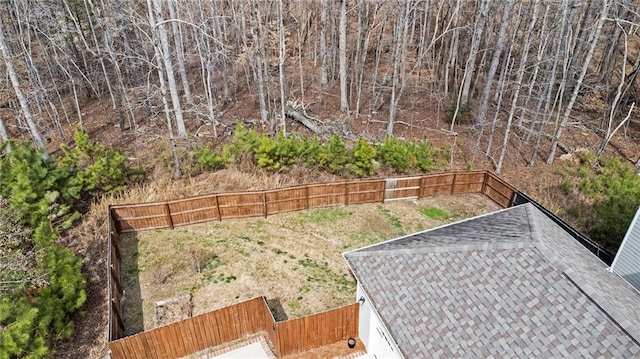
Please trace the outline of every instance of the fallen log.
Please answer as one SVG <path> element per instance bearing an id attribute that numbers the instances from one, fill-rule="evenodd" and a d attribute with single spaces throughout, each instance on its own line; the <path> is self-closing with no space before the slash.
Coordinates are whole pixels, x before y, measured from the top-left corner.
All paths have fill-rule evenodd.
<path id="1" fill-rule="evenodd" d="M 312 120 L 305 115 L 301 113 L 290 107 L 287 107 L 285 114 L 298 122 L 307 128 L 312 132 L 320 136 L 322 135 L 322 131 L 318 127 Z"/>

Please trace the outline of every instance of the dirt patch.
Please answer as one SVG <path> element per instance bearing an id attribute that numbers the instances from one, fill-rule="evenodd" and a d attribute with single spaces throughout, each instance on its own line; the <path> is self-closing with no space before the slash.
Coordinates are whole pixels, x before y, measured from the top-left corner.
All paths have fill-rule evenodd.
<path id="1" fill-rule="evenodd" d="M 194 315 L 263 295 L 268 299 L 272 310 L 280 320 L 312 314 L 352 303 L 355 297 L 355 281 L 342 257 L 343 252 L 441 225 L 464 218 L 497 210 L 498 206 L 482 195 L 461 195 L 426 198 L 416 201 L 399 201 L 387 203 L 349 206 L 288 213 L 269 217 L 206 223 L 172 230 L 157 230 L 122 236 L 123 260 L 122 274 L 126 297 L 123 305 L 127 335 L 154 328 L 154 302 L 180 295 L 191 295 Z"/>
<path id="2" fill-rule="evenodd" d="M 191 295 L 182 295 L 165 300 L 155 302 L 155 326 L 158 327 L 183 320 L 192 316 L 192 310 Z"/>

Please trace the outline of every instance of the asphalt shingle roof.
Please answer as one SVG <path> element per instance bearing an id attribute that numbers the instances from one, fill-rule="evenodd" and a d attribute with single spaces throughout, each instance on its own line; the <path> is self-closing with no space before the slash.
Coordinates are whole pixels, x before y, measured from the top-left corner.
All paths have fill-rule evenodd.
<path id="1" fill-rule="evenodd" d="M 640 295 L 621 278 L 607 270 L 606 266 L 535 207 L 528 204 L 346 253 L 345 257 L 405 357 L 483 357 L 640 357 L 640 349 L 638 332 Z"/>

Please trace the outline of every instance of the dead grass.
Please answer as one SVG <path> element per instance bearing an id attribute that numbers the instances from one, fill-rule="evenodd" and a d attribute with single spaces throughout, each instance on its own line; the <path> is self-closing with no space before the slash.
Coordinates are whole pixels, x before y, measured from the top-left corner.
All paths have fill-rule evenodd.
<path id="1" fill-rule="evenodd" d="M 416 202 L 401 201 L 384 204 L 373 204 L 331 208 L 283 214 L 270 217 L 206 223 L 172 230 L 158 230 L 123 236 L 123 282 L 127 293 L 124 305 L 127 335 L 154 327 L 154 303 L 181 294 L 192 294 L 195 315 L 262 295 L 266 296 L 278 319 L 294 318 L 341 306 L 353 302 L 355 295 L 355 283 L 341 255 L 346 251 L 433 227 L 463 218 L 496 210 L 497 206 L 481 195 L 429 197 Z M 423 214 L 424 209 L 438 208 L 449 214 L 448 218 L 430 218 Z"/>

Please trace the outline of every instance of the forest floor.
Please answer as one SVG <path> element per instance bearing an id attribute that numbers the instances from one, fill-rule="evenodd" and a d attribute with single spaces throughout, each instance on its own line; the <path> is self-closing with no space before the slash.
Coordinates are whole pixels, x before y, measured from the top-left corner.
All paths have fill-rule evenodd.
<path id="1" fill-rule="evenodd" d="M 90 204 L 81 224 L 66 232 L 61 241 L 84 258 L 83 270 L 87 277 L 87 306 L 85 312 L 76 318 L 76 333 L 73 338 L 57 343 L 56 356 L 64 358 L 102 358 L 106 354 L 107 292 L 105 283 L 106 253 L 106 214 L 108 204 L 132 203 L 179 198 L 217 191 L 256 190 L 314 182 L 332 181 L 338 177 L 327 173 L 316 174 L 297 167 L 288 171 L 266 174 L 251 168 L 234 166 L 218 173 L 210 173 L 174 180 L 172 176 L 170 150 L 164 119 L 160 116 L 139 121 L 134 131 L 129 129 L 121 133 L 114 119 L 113 110 L 105 108 L 103 104 L 94 101 L 82 104 L 85 128 L 92 137 L 105 145 L 126 151 L 133 165 L 141 165 L 147 172 L 147 182 L 120 195 L 101 198 Z M 568 166 L 574 166 L 572 154 L 583 149 L 597 150 L 603 134 L 594 130 L 592 124 L 601 118 L 585 111 L 576 115 L 575 121 L 566 128 L 561 141 L 562 146 L 553 165 L 547 165 L 545 161 L 550 140 L 541 138 L 537 160 L 533 166 L 528 165 L 534 146 L 520 141 L 525 129 L 516 129 L 508 142 L 509 149 L 500 176 L 516 187 L 528 193 L 556 213 L 566 217 L 573 200 L 561 191 L 562 176 Z M 477 126 L 469 124 L 455 126 L 456 137 L 446 133 L 450 126 L 444 119 L 444 109 L 429 99 L 406 97 L 410 106 L 399 112 L 395 130 L 397 136 L 408 138 L 427 138 L 435 145 L 447 144 L 453 149 L 453 162 L 441 171 L 469 170 L 493 170 L 495 161 L 483 154 L 488 144 L 485 137 L 476 147 Z M 194 119 L 188 122 L 192 136 L 178 141 L 179 149 L 188 157 L 189 150 L 203 144 L 216 145 L 230 141 L 235 122 L 244 121 L 256 123 L 259 111 L 250 95 L 239 94 L 237 101 L 225 108 L 219 119 L 218 138 L 213 138 L 211 125 Z M 309 104 L 306 112 L 323 120 L 325 124 L 353 138 L 362 137 L 379 140 L 384 134 L 387 112 L 380 112 L 350 120 L 339 112 L 339 96 L 325 93 L 324 100 Z M 620 131 L 607 147 L 607 153 L 635 163 L 640 153 L 640 124 L 633 120 L 625 132 Z M 48 144 L 50 152 L 55 152 L 63 140 L 57 132 L 52 130 L 44 135 L 52 141 Z M 495 132 L 492 159 L 501 146 L 504 128 L 498 125 Z M 288 131 L 308 132 L 296 123 L 288 122 Z M 66 138 L 72 138 L 73 129 L 70 124 L 63 127 Z M 299 314 L 307 313 L 302 308 Z M 529 125 L 524 121 L 523 128 Z M 437 205 L 446 208 L 444 203 Z"/>

